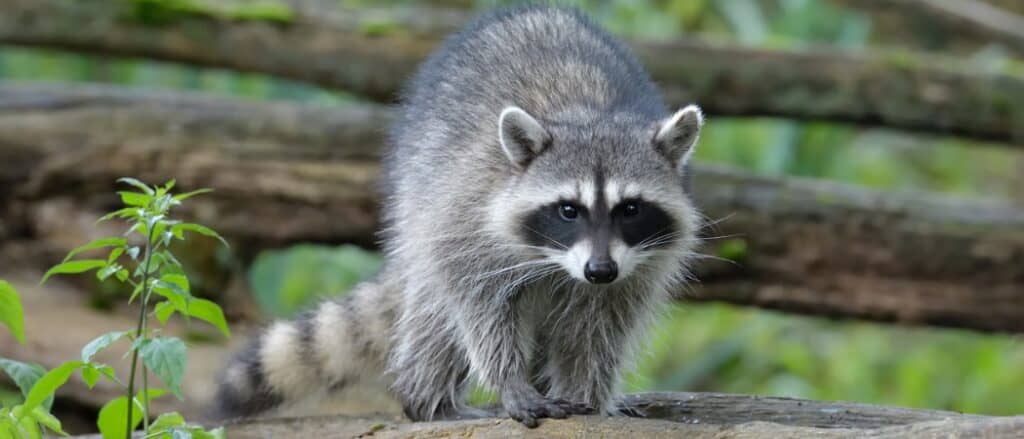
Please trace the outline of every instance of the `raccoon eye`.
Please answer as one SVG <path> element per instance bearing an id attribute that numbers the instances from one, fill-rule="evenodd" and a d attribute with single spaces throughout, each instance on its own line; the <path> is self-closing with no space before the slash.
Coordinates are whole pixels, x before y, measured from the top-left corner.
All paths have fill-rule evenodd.
<path id="1" fill-rule="evenodd" d="M 578 217 L 579 213 L 575 206 L 571 204 L 561 204 L 558 208 L 559 215 L 563 220 L 570 221 L 574 221 Z"/>
<path id="2" fill-rule="evenodd" d="M 623 205 L 623 217 L 632 217 L 638 215 L 640 210 L 638 203 L 634 202 L 628 202 Z"/>

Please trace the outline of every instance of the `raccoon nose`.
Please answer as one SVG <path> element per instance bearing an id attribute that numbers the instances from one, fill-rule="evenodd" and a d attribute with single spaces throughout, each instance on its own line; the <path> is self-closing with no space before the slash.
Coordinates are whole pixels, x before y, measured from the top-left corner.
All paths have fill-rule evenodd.
<path id="1" fill-rule="evenodd" d="M 584 275 L 589 282 L 597 284 L 605 283 L 609 283 L 615 280 L 618 274 L 617 265 L 613 260 L 602 259 L 596 260 L 592 259 L 586 263 L 584 270 Z"/>

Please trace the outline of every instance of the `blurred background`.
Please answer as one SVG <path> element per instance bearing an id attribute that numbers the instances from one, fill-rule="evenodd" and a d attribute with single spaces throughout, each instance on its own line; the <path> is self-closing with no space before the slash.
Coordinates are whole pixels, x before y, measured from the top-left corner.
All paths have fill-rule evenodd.
<path id="1" fill-rule="evenodd" d="M 658 322 L 625 386 L 628 391 L 666 390 L 728 392 L 861 402 L 1001 415 L 1024 413 L 1024 341 L 1011 327 L 974 329 L 953 317 L 932 322 L 884 315 L 872 321 L 871 311 L 844 318 L 843 312 L 809 312 L 820 317 L 701 300 L 677 302 Z M 26 152 L 7 156 L 3 194 L 8 222 L 0 231 L 11 264 L 0 275 L 31 285 L 28 273 L 67 247 L 86 241 L 87 216 L 71 206 L 112 187 L 112 180 L 95 183 L 109 172 L 153 178 L 169 177 L 222 191 L 228 207 L 210 214 L 201 204 L 189 214 L 207 219 L 221 214 L 235 219 L 210 225 L 229 236 L 230 251 L 203 242 L 184 256 L 198 290 L 224 304 L 241 335 L 271 318 L 288 317 L 324 294 L 340 294 L 376 270 L 382 259 L 366 234 L 289 233 L 296 227 L 329 227 L 305 224 L 251 225 L 257 232 L 231 234 L 263 211 L 242 192 L 221 188 L 203 159 L 218 160 L 218 154 L 125 159 L 124 166 L 96 164 L 130 155 L 128 146 L 117 144 L 112 155 L 72 155 L 42 167 Z M 573 2 L 619 36 L 656 47 L 678 42 L 820 56 L 881 58 L 912 81 L 955 71 L 957 88 L 976 91 L 974 80 L 998 83 L 1024 80 L 1024 26 L 1024 3 L 1013 0 L 968 1 L 764 0 L 612 0 Z M 871 117 L 790 117 L 740 110 L 718 115 L 714 108 L 729 108 L 727 101 L 713 107 L 695 158 L 700 164 L 757 178 L 828 182 L 902 200 L 937 197 L 952 203 L 983 203 L 1014 214 L 1024 199 L 1024 141 L 1018 128 L 972 132 L 972 119 L 932 125 Z M 170 56 L 137 57 L 130 40 L 108 52 L 75 40 L 76 23 L 35 16 L 37 28 L 67 35 L 52 40 L 8 34 L 0 39 L 0 84 L 10 87 L 0 112 L 19 113 L 19 103 L 74 106 L 43 91 L 15 93 L 13 86 L 44 81 L 66 87 L 105 84 L 121 89 L 232 100 L 285 102 L 306 108 L 357 109 L 382 100 L 371 93 L 326 86 L 331 80 L 281 79 L 260 68 L 231 70 L 231 64 L 195 57 L 191 66 Z M 293 18 L 288 2 L 189 0 L 89 0 L 75 3 L 105 11 L 122 6 L 118 19 L 168 31 L 203 32 L 192 21 L 264 22 L 286 27 Z M 356 25 L 363 36 L 376 38 L 382 58 L 390 56 L 390 35 L 421 35 L 429 17 L 439 17 L 438 28 L 452 30 L 466 12 L 493 8 L 505 2 L 461 0 L 411 1 L 335 0 L 315 3 L 360 18 Z M 98 333 L 84 323 L 78 329 L 73 308 L 81 308 L 88 323 L 117 313 L 123 292 L 101 282 L 69 281 L 63 294 L 78 301 L 41 302 L 36 309 L 62 324 L 61 331 Z M 970 116 L 1005 110 L 1024 123 L 1020 84 L 1015 89 L 983 88 L 974 99 L 951 104 Z M 761 248 L 731 233 L 707 253 L 742 266 Z M 230 347 L 201 330 L 189 330 L 193 363 L 209 352 L 212 371 Z M 0 117 L 0 149 L 32 144 L 22 139 L 45 114 L 6 122 Z M 270 193 L 290 174 L 328 172 L 309 166 L 301 170 L 251 169 L 251 187 L 262 186 Z M 10 347 L 22 359 L 41 362 L 77 354 L 42 340 L 27 348 Z M 288 138 L 300 144 L 307 121 L 328 117 L 313 109 L 298 115 L 268 106 L 271 117 L 289 118 Z M 88 398 L 70 395 L 57 405 L 68 412 L 96 410 Z M 729 208 L 718 209 L 711 235 L 729 232 Z M 183 158 L 198 170 L 186 176 L 161 162 Z M 812 89 L 802 100 L 860 99 Z M 104 90 L 71 94 L 102 108 Z M 1021 289 L 992 305 L 994 314 L 1007 303 L 1020 304 Z M 229 106 L 211 110 L 225 120 L 245 112 Z M 141 32 L 110 32 L 110 39 L 146 38 Z M 842 75 L 841 67 L 822 62 L 822 76 Z M 37 208 L 25 193 L 45 194 L 49 204 Z M 57 138 L 64 145 L 81 140 L 71 128 Z M 1018 270 L 997 280 L 1002 286 L 1024 279 Z M 990 287 L 985 280 L 963 275 L 980 292 Z M 301 192 L 315 206 L 326 199 L 317 192 Z M 263 148 L 262 143 L 234 141 L 232 148 Z M 154 138 L 180 135 L 170 128 L 154 130 Z M 895 96 L 889 115 L 918 110 L 900 107 Z M 16 389 L 0 387 L 0 398 L 18 398 Z M 997 219 L 996 224 L 1020 226 L 1021 217 Z M 202 130 L 199 117 L 176 128 Z M 890 292 L 879 289 L 870 301 L 885 302 Z M 141 136 L 131 141 L 160 146 L 160 141 Z M 26 296 L 57 294 L 28 287 Z M 31 181 L 30 189 L 14 192 L 18 181 Z M 86 23 L 81 28 L 86 39 L 97 32 Z M 29 305 L 27 320 L 44 319 Z M 231 42 L 207 35 L 213 47 Z M 336 191 L 369 191 L 370 184 Z M 1016 252 L 1001 264 L 1020 264 Z M 65 120 L 69 125 L 90 123 L 84 118 Z M 960 221 L 974 221 L 969 208 Z M 20 217 L 30 225 L 11 226 Z"/>

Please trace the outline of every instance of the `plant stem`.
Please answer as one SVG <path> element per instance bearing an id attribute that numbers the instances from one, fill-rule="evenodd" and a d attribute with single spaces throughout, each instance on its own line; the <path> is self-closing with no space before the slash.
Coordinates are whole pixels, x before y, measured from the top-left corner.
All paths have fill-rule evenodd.
<path id="1" fill-rule="evenodd" d="M 155 223 L 149 227 L 144 257 L 142 282 L 143 288 L 143 294 L 138 323 L 135 334 L 136 341 L 144 334 L 146 323 L 148 301 L 151 291 L 151 285 L 149 284 L 150 264 L 151 259 L 153 231 Z M 138 355 L 138 349 L 133 347 L 127 395 L 126 439 L 131 439 L 133 430 L 132 419 L 134 405 L 134 387 Z M 144 432 L 148 435 L 148 382 L 144 365 L 143 367 L 143 392 L 142 396 L 143 408 Z"/>

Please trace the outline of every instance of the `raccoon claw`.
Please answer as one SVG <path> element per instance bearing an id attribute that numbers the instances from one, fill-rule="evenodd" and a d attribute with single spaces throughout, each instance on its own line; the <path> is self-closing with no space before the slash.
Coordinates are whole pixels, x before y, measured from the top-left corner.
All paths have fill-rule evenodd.
<path id="1" fill-rule="evenodd" d="M 638 408 L 626 406 L 621 406 L 614 409 L 614 415 L 637 418 L 646 418 L 647 414 Z"/>
<path id="2" fill-rule="evenodd" d="M 546 418 L 563 419 L 573 414 L 587 414 L 595 412 L 592 408 L 586 405 L 571 402 L 559 399 L 547 399 L 542 397 L 523 403 L 515 404 L 511 407 L 507 408 L 508 415 L 513 419 L 521 423 L 528 428 L 536 428 L 539 424 L 539 419 Z"/>

